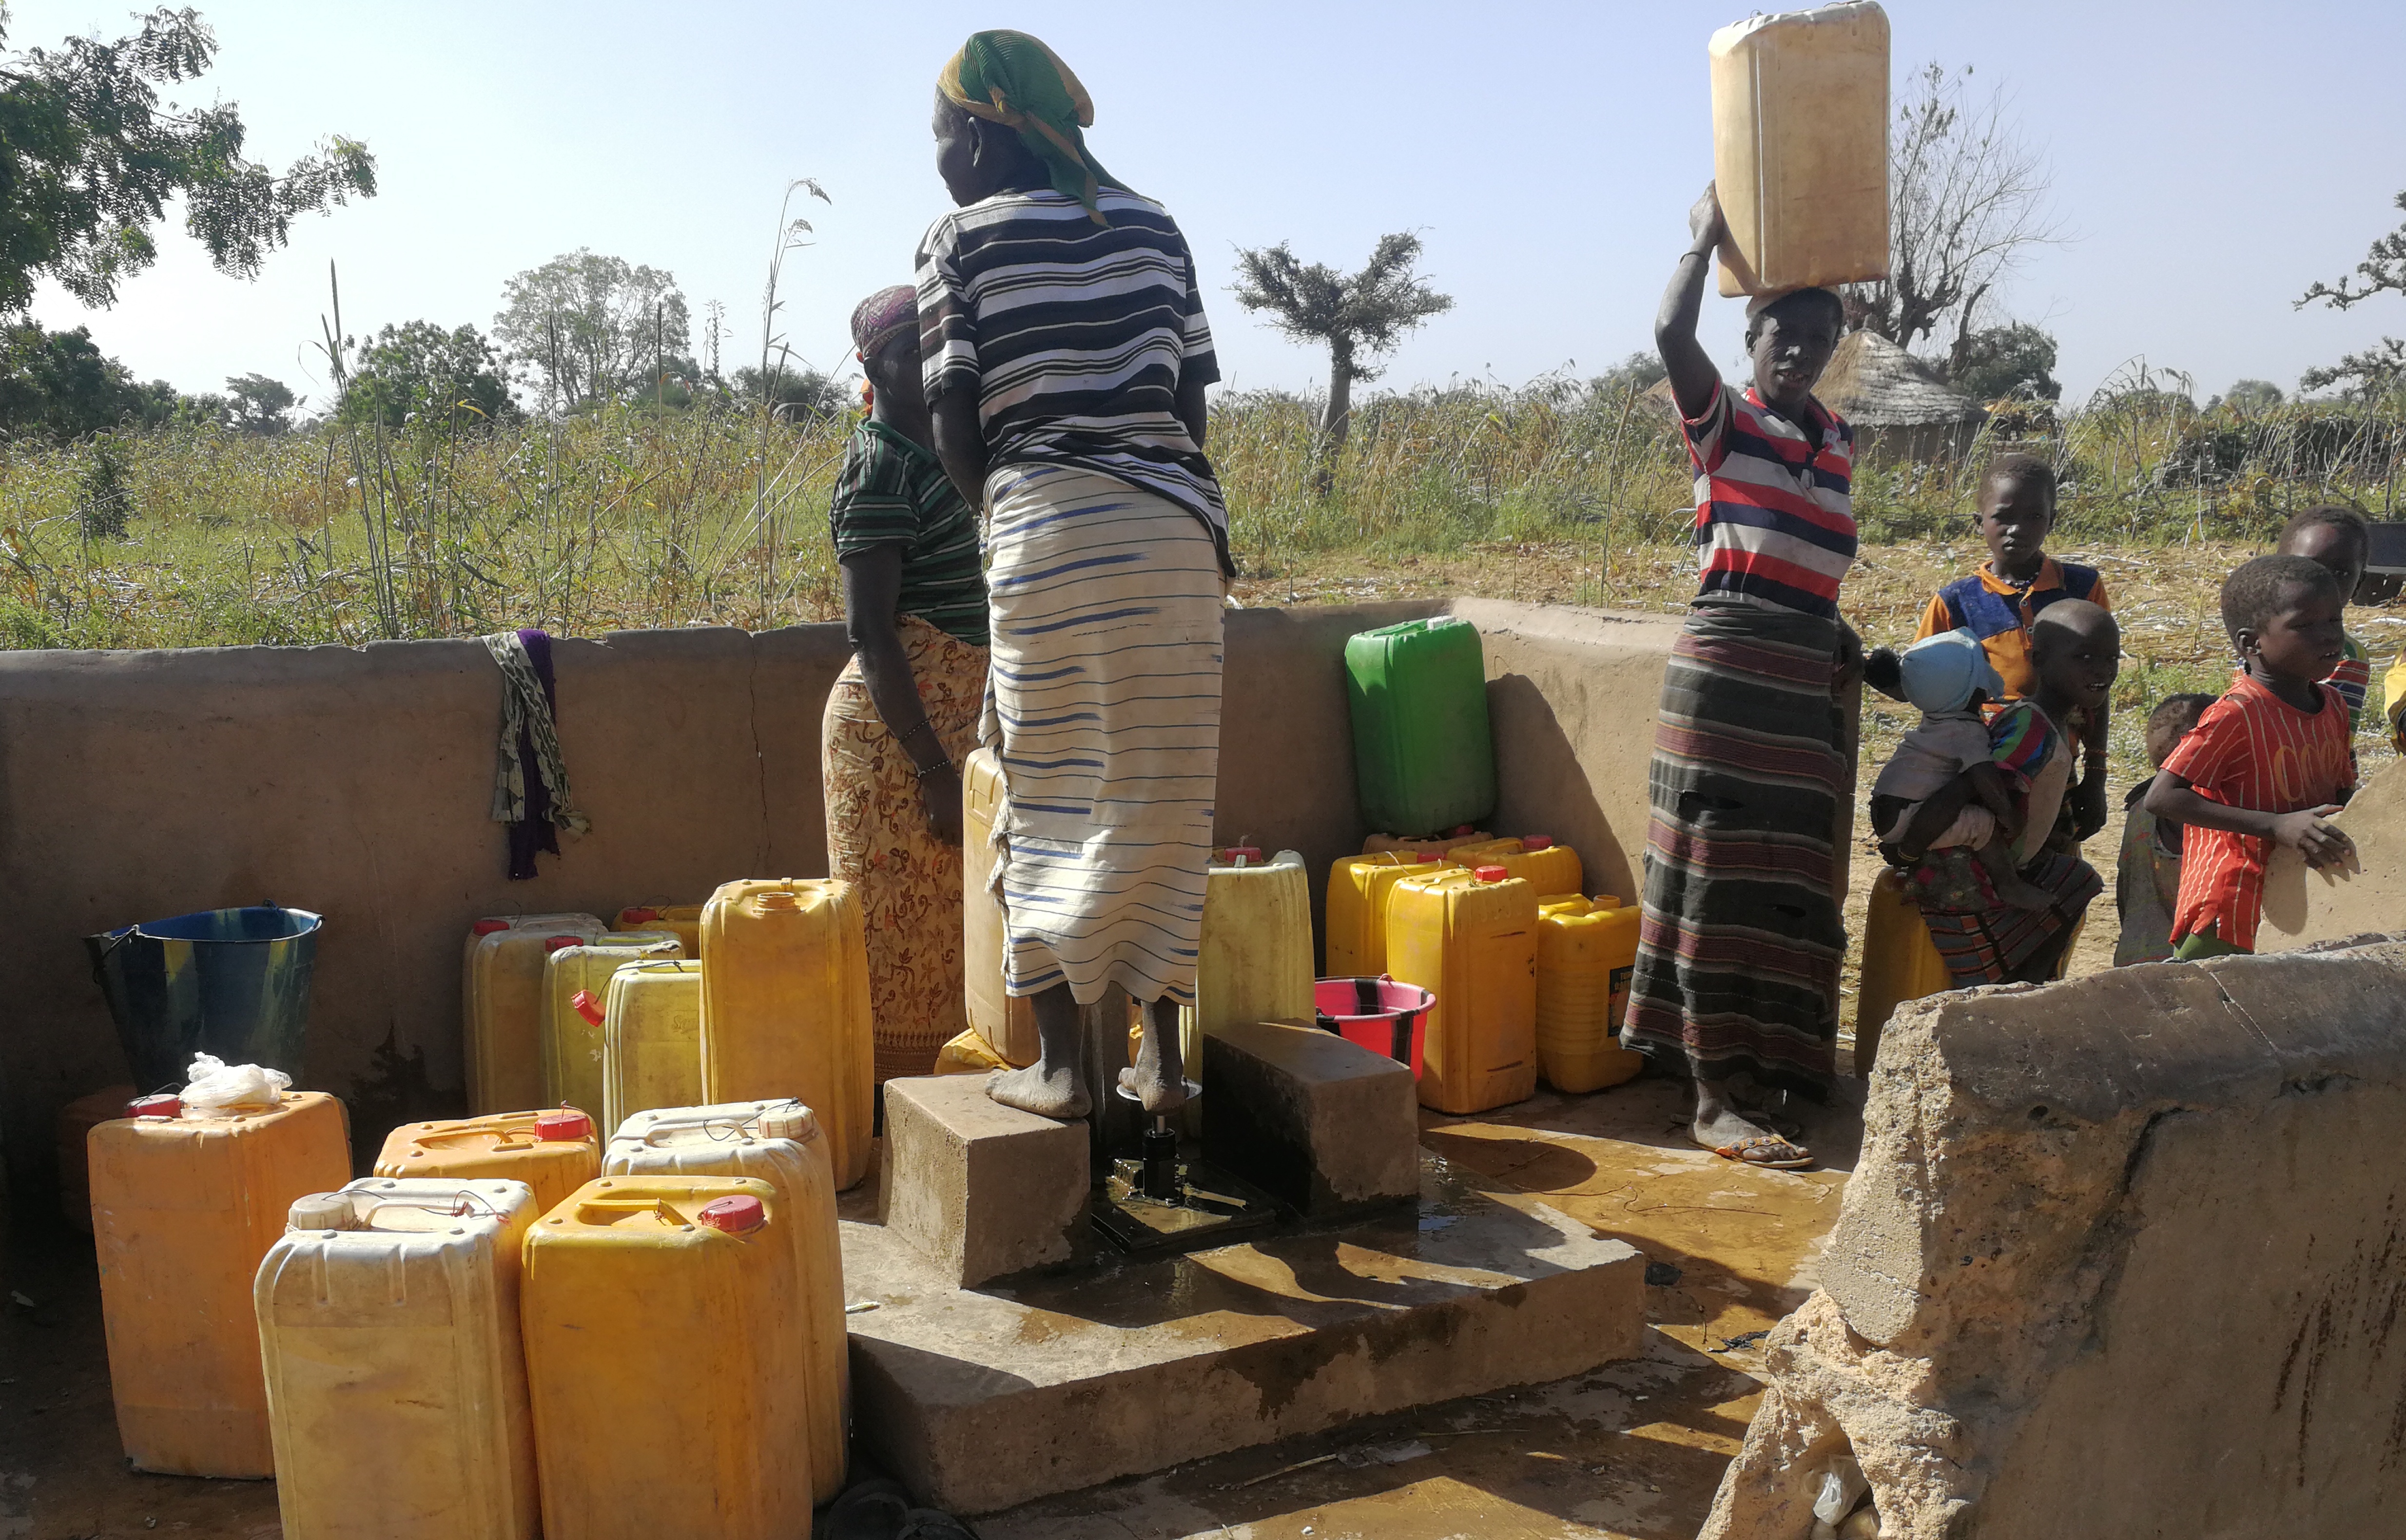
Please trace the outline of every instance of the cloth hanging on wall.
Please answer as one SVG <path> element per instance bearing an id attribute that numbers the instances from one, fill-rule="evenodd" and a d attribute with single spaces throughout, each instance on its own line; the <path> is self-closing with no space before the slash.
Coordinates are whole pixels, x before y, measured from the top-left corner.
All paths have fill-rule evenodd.
<path id="1" fill-rule="evenodd" d="M 500 668 L 502 679 L 502 713 L 490 817 L 508 826 L 507 876 L 515 882 L 535 878 L 537 852 L 559 854 L 559 830 L 580 836 L 590 828 L 589 819 L 573 806 L 568 775 L 556 731 L 556 697 L 548 635 L 537 628 L 494 633 L 481 639 Z"/>

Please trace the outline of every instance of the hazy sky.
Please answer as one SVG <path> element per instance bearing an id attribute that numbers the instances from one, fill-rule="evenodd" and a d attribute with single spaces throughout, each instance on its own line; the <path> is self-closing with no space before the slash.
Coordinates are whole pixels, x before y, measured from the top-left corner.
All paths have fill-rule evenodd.
<path id="1" fill-rule="evenodd" d="M 1090 143 L 1113 173 L 1171 208 L 1196 250 L 1231 383 L 1299 388 L 1322 379 L 1324 361 L 1262 327 L 1227 296 L 1234 247 L 1289 240 L 1305 259 L 1356 264 L 1383 231 L 1422 232 L 1428 274 L 1458 302 L 1394 357 L 1389 385 L 1486 374 L 1511 384 L 1559 367 L 1592 374 L 1642 346 L 1692 197 L 1710 175 L 1705 38 L 1742 9 L 1731 0 L 1586 0 L 1586 4 L 1220 3 L 1163 12 L 1122 5 L 452 3 L 389 5 L 197 0 L 223 44 L 219 66 L 183 97 L 239 102 L 256 155 L 278 166 L 331 131 L 367 140 L 380 162 L 380 196 L 302 224 L 255 283 L 220 278 L 177 228 L 159 264 L 102 313 L 48 292 L 35 310 L 51 326 L 82 324 L 137 374 L 197 391 L 256 370 L 316 396 L 328 261 L 340 264 L 346 324 L 355 332 L 413 318 L 488 327 L 506 276 L 581 246 L 672 270 L 694 307 L 721 299 L 736 331 L 728 367 L 758 353 L 759 295 L 781 191 L 790 177 L 815 177 L 834 201 L 808 206 L 819 244 L 788 261 L 783 329 L 809 360 L 841 363 L 849 307 L 873 288 L 904 280 L 917 234 L 944 205 L 927 128 L 935 72 L 977 26 L 1012 25 L 1040 35 L 1081 73 L 1097 105 Z M 2028 0 L 2007 7 L 1893 0 L 1896 68 L 1936 58 L 2009 90 L 2022 131 L 2050 157 L 2065 243 L 2034 254 L 2006 304 L 2059 337 L 2067 392 L 2076 399 L 2133 357 L 2191 372 L 2203 393 L 2252 375 L 2290 387 L 2301 370 L 2406 326 L 2406 301 L 2385 299 L 2344 315 L 2290 308 L 2309 281 L 2346 271 L 2399 216 L 2388 201 L 2406 182 L 2406 94 L 2397 85 L 2406 11 L 2393 0 L 2286 5 Z M 123 10 L 25 0 L 8 7 L 10 46 L 127 28 Z M 1707 302 L 1715 355 L 1736 352 L 1736 305 Z"/>

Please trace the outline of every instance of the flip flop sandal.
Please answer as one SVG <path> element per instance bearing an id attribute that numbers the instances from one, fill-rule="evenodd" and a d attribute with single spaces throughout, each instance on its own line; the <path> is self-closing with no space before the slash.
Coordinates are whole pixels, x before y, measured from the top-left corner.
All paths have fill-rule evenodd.
<path id="1" fill-rule="evenodd" d="M 881 1478 L 863 1482 L 845 1491 L 828 1509 L 820 1527 L 820 1540 L 899 1540 L 911 1513 L 910 1498 L 899 1483 Z"/>
<path id="2" fill-rule="evenodd" d="M 952 1517 L 937 1510 L 919 1508 L 910 1510 L 897 1540 L 978 1540 L 972 1531 Z"/>
<path id="3" fill-rule="evenodd" d="M 1799 1169 L 1813 1165 L 1815 1158 L 1810 1151 L 1784 1137 L 1758 1135 L 1718 1149 L 1714 1153 L 1741 1165 L 1759 1168 L 1781 1170 Z M 1763 1152 L 1769 1158 L 1757 1158 L 1757 1152 Z M 1775 1151 L 1790 1152 L 1776 1155 L 1768 1153 Z"/>

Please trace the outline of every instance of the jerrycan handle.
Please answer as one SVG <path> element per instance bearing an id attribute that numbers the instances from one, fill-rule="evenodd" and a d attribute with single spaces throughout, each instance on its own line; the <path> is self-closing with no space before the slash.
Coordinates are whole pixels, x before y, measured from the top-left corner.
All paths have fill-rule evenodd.
<path id="1" fill-rule="evenodd" d="M 391 1197 L 375 1199 L 365 1206 L 362 1218 L 371 1222 L 376 1213 L 387 1208 L 403 1208 L 457 1217 L 490 1217 L 498 1220 L 502 1217 L 501 1210 L 489 1198 L 463 1188 L 447 1200 L 434 1197 Z M 484 1213 L 478 1214 L 474 1208 L 479 1204 Z"/>

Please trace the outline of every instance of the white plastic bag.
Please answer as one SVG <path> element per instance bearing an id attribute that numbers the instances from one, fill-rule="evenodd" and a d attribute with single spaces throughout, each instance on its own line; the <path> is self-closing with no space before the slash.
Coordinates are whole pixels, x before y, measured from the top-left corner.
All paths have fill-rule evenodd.
<path id="1" fill-rule="evenodd" d="M 183 1116 L 215 1116 L 234 1109 L 276 1106 L 292 1082 L 290 1074 L 253 1064 L 230 1067 L 212 1054 L 198 1053 L 188 1069 L 188 1083 L 179 1095 Z"/>
<path id="2" fill-rule="evenodd" d="M 1868 1482 L 1852 1456 L 1840 1456 L 1821 1474 L 1816 1485 L 1817 1494 L 1812 1510 L 1819 1522 L 1835 1527 L 1852 1512 L 1858 1502 L 1868 1490 Z"/>

